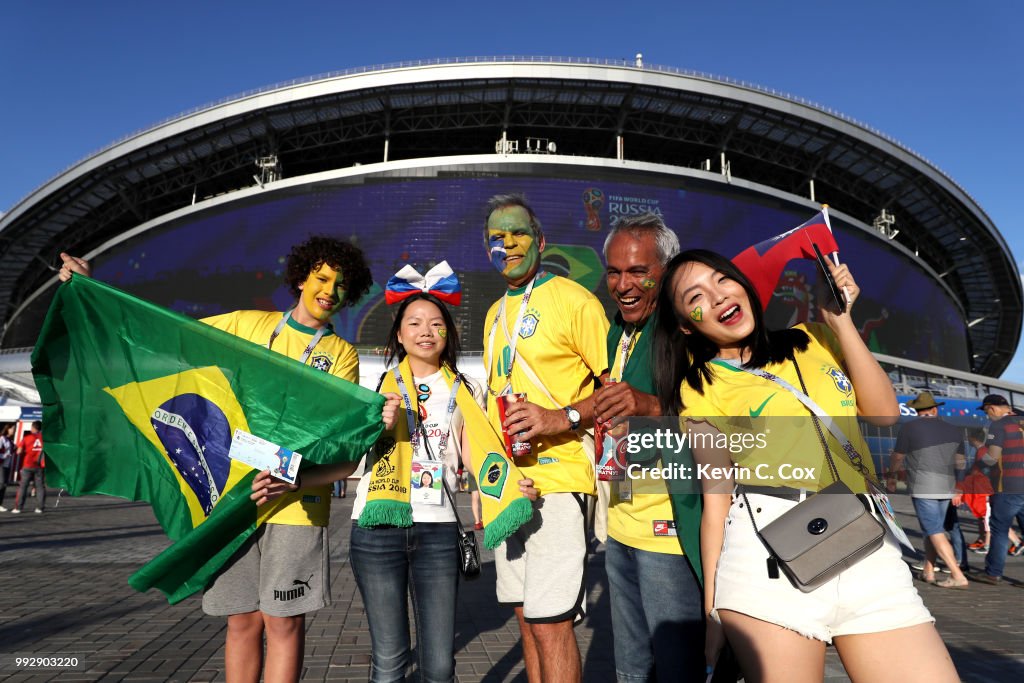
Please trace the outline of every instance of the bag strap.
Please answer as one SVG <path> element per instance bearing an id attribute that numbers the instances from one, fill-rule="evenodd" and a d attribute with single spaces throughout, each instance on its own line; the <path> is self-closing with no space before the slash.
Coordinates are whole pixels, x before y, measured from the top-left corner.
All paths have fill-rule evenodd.
<path id="1" fill-rule="evenodd" d="M 801 401 L 801 402 L 811 413 L 812 420 L 834 481 L 839 481 L 839 475 L 820 425 L 818 413 L 822 410 L 808 395 L 807 389 L 799 365 L 794 357 L 793 362 L 802 391 L 798 391 L 787 382 L 776 376 L 759 369 L 760 372 L 742 367 L 739 368 L 748 372 L 768 379 L 788 390 Z M 756 523 L 751 505 L 745 491 L 741 493 L 756 535 L 768 552 L 770 560 L 778 563 L 779 559 L 762 535 Z M 848 442 L 845 436 L 840 432 L 841 437 Z"/>
<path id="2" fill-rule="evenodd" d="M 712 362 L 727 365 L 731 367 L 769 380 L 788 391 L 804 405 L 812 415 L 823 423 L 838 443 L 849 459 L 854 468 L 865 477 L 870 478 L 870 474 L 864 465 L 862 458 L 851 441 L 842 431 L 829 414 L 808 396 L 805 384 L 797 360 L 792 358 L 803 392 L 797 389 L 781 378 L 760 368 L 749 368 L 738 361 L 719 359 Z M 829 459 L 830 472 L 839 479 L 833 462 Z M 830 450 L 824 445 L 826 456 L 830 458 Z M 816 428 L 821 436 L 820 425 L 815 421 Z"/>
<path id="3" fill-rule="evenodd" d="M 469 534 L 465 530 L 461 521 L 461 519 L 458 513 L 454 498 L 448 486 L 446 479 L 442 476 L 442 484 L 445 492 L 452 507 L 453 513 L 456 515 L 457 531 L 460 538 L 466 538 Z"/>
<path id="4" fill-rule="evenodd" d="M 828 464 L 830 473 L 833 477 L 834 482 L 840 480 L 838 470 L 833 460 L 821 427 L 818 414 L 813 410 L 811 415 L 814 426 Z M 794 357 L 793 362 L 801 387 L 803 394 L 809 402 L 814 403 L 807 395 L 807 389 L 798 363 Z M 814 404 L 816 408 L 818 404 Z M 842 436 L 845 440 L 845 435 Z"/>

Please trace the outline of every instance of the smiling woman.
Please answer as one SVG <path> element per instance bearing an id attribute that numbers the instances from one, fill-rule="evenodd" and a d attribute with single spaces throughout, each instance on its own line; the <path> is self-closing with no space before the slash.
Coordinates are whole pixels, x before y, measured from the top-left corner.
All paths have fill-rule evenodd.
<path id="1" fill-rule="evenodd" d="M 723 256 L 706 250 L 689 250 L 669 261 L 659 301 L 656 360 L 671 371 L 657 375 L 659 399 L 673 413 L 680 415 L 687 431 L 713 437 L 736 434 L 736 418 L 786 418 L 760 430 L 766 445 L 740 454 L 718 446 L 693 446 L 698 471 L 718 473 L 701 479 L 704 494 L 701 527 L 708 661 L 714 662 L 727 636 L 748 680 L 820 681 L 824 674 L 825 643 L 834 643 L 852 680 L 958 681 L 949 656 L 915 588 L 896 541 L 890 539 L 870 555 L 849 564 L 839 575 L 807 593 L 779 575 L 779 556 L 770 550 L 760 531 L 796 507 L 803 498 L 836 481 L 862 496 L 866 508 L 876 510 L 866 493 L 877 480 L 857 423 L 858 414 L 872 421 L 894 423 L 900 412 L 891 385 L 848 315 L 860 291 L 847 266 L 828 264 L 832 275 L 848 297 L 845 311 L 819 310 L 815 317 L 823 323 L 801 323 L 792 329 L 768 330 L 758 296 L 747 277 Z M 814 470 L 831 474 L 807 482 L 807 468 L 793 466 L 812 455 Z"/>

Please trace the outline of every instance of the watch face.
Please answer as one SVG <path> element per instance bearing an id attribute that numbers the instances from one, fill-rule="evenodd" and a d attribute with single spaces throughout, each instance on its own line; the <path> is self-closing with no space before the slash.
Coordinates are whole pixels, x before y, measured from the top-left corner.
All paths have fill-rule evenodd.
<path id="1" fill-rule="evenodd" d="M 570 422 L 575 423 L 573 424 L 580 422 L 581 418 L 580 413 L 575 409 L 570 409 L 566 412 Z"/>

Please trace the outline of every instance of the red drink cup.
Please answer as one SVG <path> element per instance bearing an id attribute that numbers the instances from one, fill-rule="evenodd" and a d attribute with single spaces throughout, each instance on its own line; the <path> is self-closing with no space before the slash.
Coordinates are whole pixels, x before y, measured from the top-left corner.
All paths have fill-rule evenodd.
<path id="1" fill-rule="evenodd" d="M 504 426 L 501 426 L 506 448 L 506 452 L 510 457 L 515 458 L 529 456 L 532 452 L 532 444 L 528 441 L 515 441 Z M 504 423 L 506 416 L 506 411 L 509 404 L 526 401 L 526 393 L 501 394 L 496 400 L 500 422 Z"/>
<path id="2" fill-rule="evenodd" d="M 628 420 L 624 419 L 613 426 L 606 426 L 602 431 L 602 453 L 597 463 L 597 476 L 600 481 L 617 481 L 625 479 L 628 457 L 626 453 L 627 439 L 629 431 L 629 425 Z"/>
<path id="3" fill-rule="evenodd" d="M 603 460 L 604 432 L 612 428 L 612 420 L 608 419 L 603 421 L 599 421 L 595 420 L 594 430 L 595 448 L 595 464 L 601 464 Z M 609 378 L 603 381 L 603 384 L 615 384 L 618 380 Z"/>

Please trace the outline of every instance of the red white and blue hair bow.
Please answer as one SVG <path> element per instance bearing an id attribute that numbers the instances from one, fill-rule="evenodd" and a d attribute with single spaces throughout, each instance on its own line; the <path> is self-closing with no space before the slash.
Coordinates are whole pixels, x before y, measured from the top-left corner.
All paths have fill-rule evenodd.
<path id="1" fill-rule="evenodd" d="M 407 264 L 388 280 L 385 289 L 385 301 L 389 305 L 399 302 L 417 293 L 428 293 L 447 303 L 458 306 L 461 302 L 461 288 L 460 283 L 447 261 L 442 261 L 422 275 L 411 266 Z"/>

